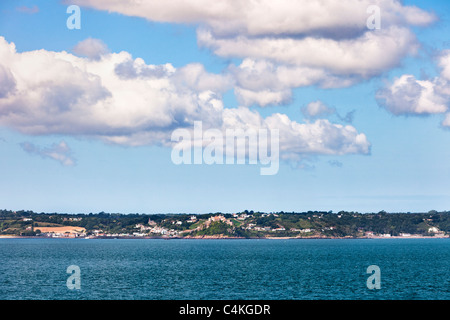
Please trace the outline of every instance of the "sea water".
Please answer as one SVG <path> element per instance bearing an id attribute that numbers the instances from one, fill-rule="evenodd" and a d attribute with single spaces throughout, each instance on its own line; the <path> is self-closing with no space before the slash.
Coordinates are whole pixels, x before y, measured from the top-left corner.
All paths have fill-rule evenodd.
<path id="1" fill-rule="evenodd" d="M 0 299 L 162 299 L 167 300 L 190 299 L 267 299 L 271 300 L 284 299 L 450 299 L 450 239 L 382 239 L 252 240 L 209 240 L 179 239 L 173 240 L 135 239 L 0 239 Z M 367 283 L 369 277 L 368 266 L 379 266 L 380 289 L 369 289 Z M 67 284 L 74 275 L 67 267 L 78 266 L 79 290 Z"/>

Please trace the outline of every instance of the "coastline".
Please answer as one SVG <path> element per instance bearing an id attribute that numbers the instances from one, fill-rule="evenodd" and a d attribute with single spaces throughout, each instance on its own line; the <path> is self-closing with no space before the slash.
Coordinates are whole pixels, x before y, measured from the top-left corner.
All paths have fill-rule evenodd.
<path id="1" fill-rule="evenodd" d="M 14 235 L 0 235 L 0 239 L 5 239 L 20 238 L 31 238 L 29 237 L 20 236 Z"/>
<path id="2" fill-rule="evenodd" d="M 368 239 L 366 240 L 375 239 L 449 239 L 450 235 L 442 236 L 423 236 L 419 235 L 403 236 L 379 237 L 375 236 L 367 237 L 325 237 L 321 236 L 301 237 L 276 237 L 272 236 L 264 237 L 233 237 L 221 235 L 207 235 L 197 236 L 175 237 L 163 237 L 159 236 L 151 237 L 115 237 L 99 236 L 87 237 L 53 237 L 31 236 L 4 235 L 0 235 L 0 239 L 85 239 L 107 239 L 111 240 L 124 239 L 128 240 L 137 239 L 143 239 L 152 240 L 156 239 L 165 240 L 179 240 L 183 239 L 192 240 L 315 240 L 320 239 L 329 240 L 352 239 Z"/>
<path id="3" fill-rule="evenodd" d="M 227 214 L 220 213 L 210 214 L 188 214 L 136 215 L 99 213 L 95 215 L 39 214 L 27 212 L 27 214 L 5 211 L 0 219 L 8 222 L 2 224 L 0 239 L 27 238 L 67 238 L 90 239 L 203 239 L 259 239 L 282 240 L 305 239 L 412 239 L 449 238 L 450 212 L 406 214 L 390 214 L 381 212 L 377 214 L 363 214 L 351 212 L 342 212 L 335 214 L 328 212 L 274 213 L 246 212 Z"/>

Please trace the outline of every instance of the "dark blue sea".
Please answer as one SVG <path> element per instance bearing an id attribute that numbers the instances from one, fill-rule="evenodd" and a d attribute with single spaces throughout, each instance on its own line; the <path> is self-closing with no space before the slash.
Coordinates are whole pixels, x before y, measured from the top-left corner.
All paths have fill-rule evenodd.
<path id="1" fill-rule="evenodd" d="M 258 299 L 328 299 L 450 299 L 450 239 L 391 239 L 281 240 L 163 240 L 149 239 L 135 240 L 115 239 L 0 239 L 0 299 L 162 299 L 167 300 L 190 299 Z M 380 289 L 367 289 L 367 280 L 371 275 L 366 272 L 369 265 L 377 265 L 380 269 Z M 66 272 L 70 265 L 78 266 L 80 271 L 80 289 L 68 289 L 67 279 L 72 275 Z"/>

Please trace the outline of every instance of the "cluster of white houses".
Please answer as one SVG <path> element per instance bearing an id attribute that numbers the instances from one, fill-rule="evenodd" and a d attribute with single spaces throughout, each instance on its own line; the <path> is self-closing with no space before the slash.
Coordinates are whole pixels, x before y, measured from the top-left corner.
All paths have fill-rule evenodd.
<path id="1" fill-rule="evenodd" d="M 190 232 L 207 228 L 214 222 L 221 222 L 226 224 L 230 226 L 234 226 L 232 219 L 243 221 L 253 217 L 251 214 L 241 213 L 243 214 L 238 214 L 234 213 L 236 214 L 232 214 L 232 218 L 230 219 L 221 214 L 214 216 L 209 217 L 208 219 L 194 229 L 190 230 L 179 231 L 172 229 L 165 228 L 157 225 L 154 221 L 149 220 L 148 225 L 142 224 L 136 224 L 134 228 L 139 229 L 140 232 L 133 233 L 133 235 L 138 236 L 145 236 L 150 233 L 154 234 L 169 235 L 179 235 L 183 233 Z M 278 231 L 285 231 L 286 229 L 281 226 L 277 228 L 265 227 L 260 227 L 253 223 L 250 223 L 244 228 L 248 230 L 263 231 L 277 232 Z M 198 222 L 197 216 L 193 215 L 185 222 L 190 223 L 194 223 Z M 312 229 L 289 229 L 292 231 L 296 231 L 304 233 L 311 232 L 314 230 Z M 175 220 L 170 222 L 174 225 L 181 225 L 184 223 L 180 220 Z M 262 214 L 265 216 L 268 216 L 272 214 Z M 274 214 L 272 215 L 279 216 Z"/>
<path id="2" fill-rule="evenodd" d="M 164 227 L 157 226 L 156 223 L 150 223 L 152 224 L 148 226 L 141 224 L 136 224 L 135 228 L 139 229 L 141 231 L 139 232 L 134 232 L 133 235 L 136 236 L 148 236 L 148 233 L 166 235 L 170 235 L 175 236 L 173 235 L 178 235 L 179 233 L 177 230 L 164 228 Z"/>

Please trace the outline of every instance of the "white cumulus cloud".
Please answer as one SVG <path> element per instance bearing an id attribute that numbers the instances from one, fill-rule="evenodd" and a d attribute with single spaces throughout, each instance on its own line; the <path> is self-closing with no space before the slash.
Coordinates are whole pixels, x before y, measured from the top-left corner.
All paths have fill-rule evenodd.
<path id="1" fill-rule="evenodd" d="M 317 100 L 310 103 L 302 109 L 302 113 L 306 116 L 311 118 L 327 116 L 336 112 L 337 111 L 333 108 L 328 107 L 328 106 L 321 101 Z"/>
<path id="2" fill-rule="evenodd" d="M 384 106 L 387 110 L 396 115 L 400 115 L 417 114 L 415 115 L 425 114 L 444 113 L 447 109 L 445 98 L 438 94 L 435 90 L 435 83 L 428 80 L 418 80 L 412 75 L 402 75 L 402 76 L 394 80 L 394 82 L 389 86 L 377 92 L 377 99 L 380 105 Z"/>
<path id="3" fill-rule="evenodd" d="M 102 41 L 98 39 L 88 38 L 78 43 L 72 50 L 75 54 L 93 59 L 100 59 L 101 56 L 109 52 L 107 45 Z"/>
<path id="4" fill-rule="evenodd" d="M 439 114 L 447 112 L 450 105 L 450 50 L 445 50 L 439 55 L 438 64 L 441 69 L 440 74 L 432 79 L 420 80 L 413 75 L 405 74 L 395 79 L 384 87 L 378 90 L 376 96 L 378 104 L 390 112 L 395 115 L 420 115 Z M 446 126 L 445 120 L 443 125 Z"/>

